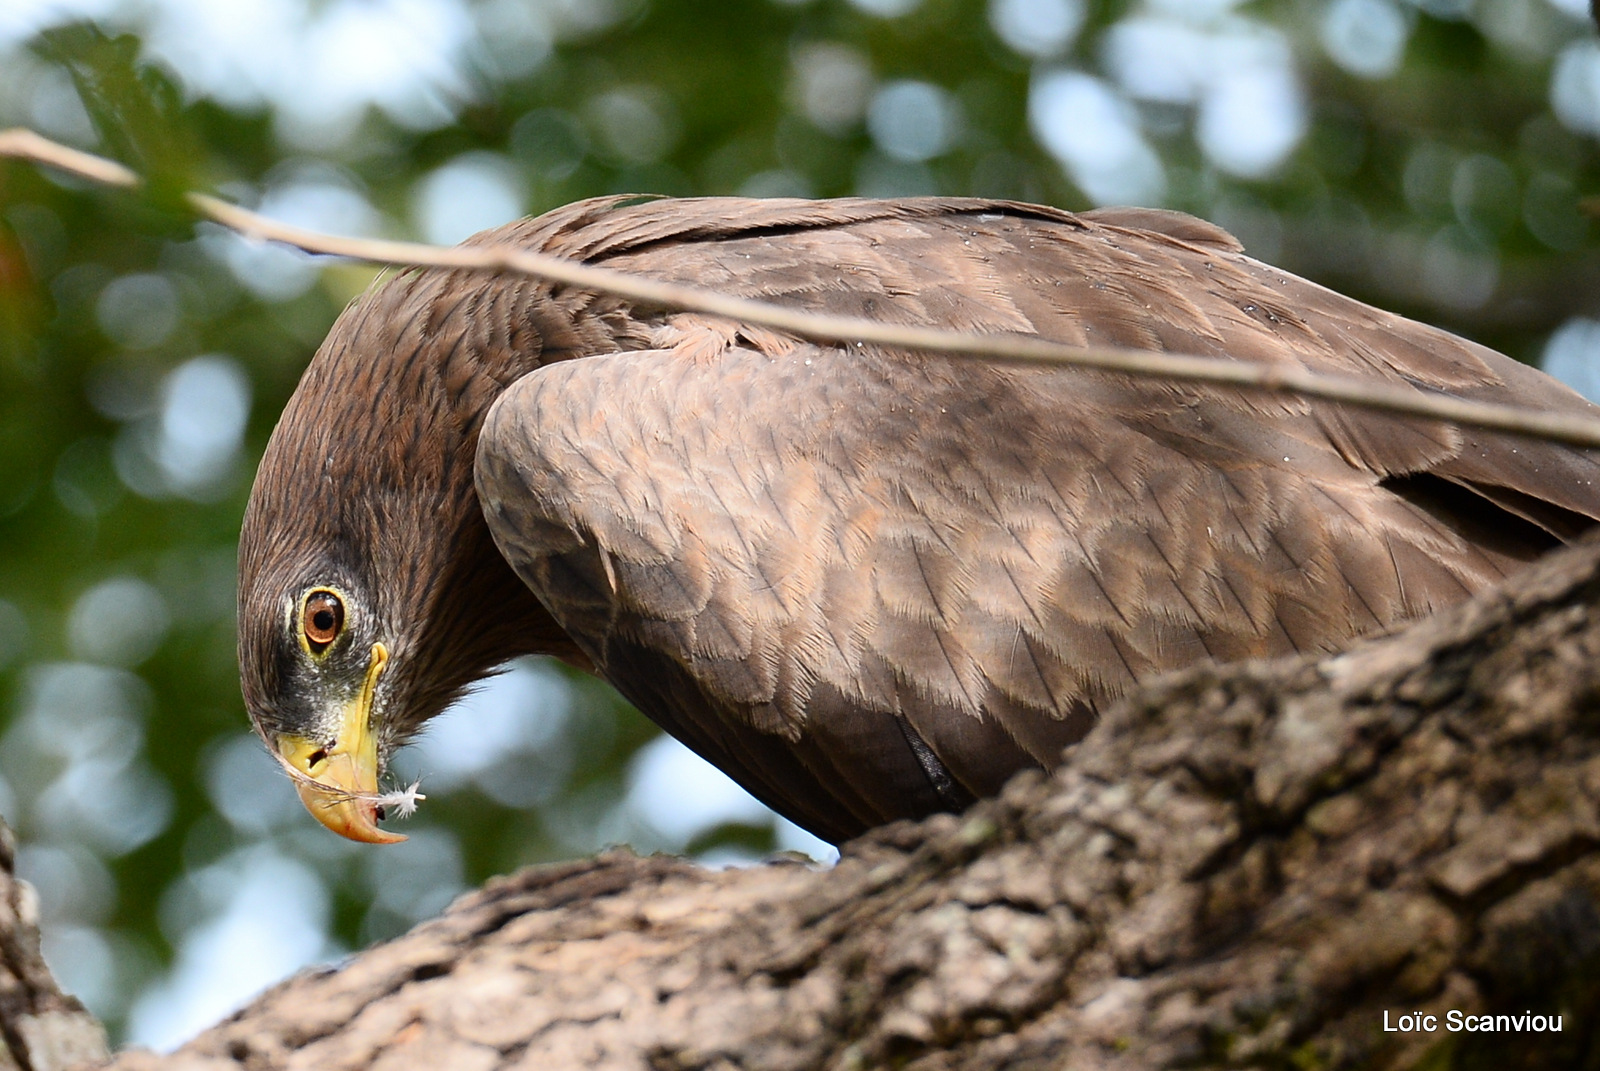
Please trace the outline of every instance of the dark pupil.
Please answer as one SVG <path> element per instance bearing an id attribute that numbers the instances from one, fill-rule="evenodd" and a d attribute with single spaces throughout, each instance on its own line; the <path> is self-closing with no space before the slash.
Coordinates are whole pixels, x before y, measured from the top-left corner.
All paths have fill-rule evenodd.
<path id="1" fill-rule="evenodd" d="M 322 608 L 315 611 L 312 618 L 313 624 L 318 631 L 323 633 L 331 631 L 335 625 L 335 616 L 329 608 Z"/>

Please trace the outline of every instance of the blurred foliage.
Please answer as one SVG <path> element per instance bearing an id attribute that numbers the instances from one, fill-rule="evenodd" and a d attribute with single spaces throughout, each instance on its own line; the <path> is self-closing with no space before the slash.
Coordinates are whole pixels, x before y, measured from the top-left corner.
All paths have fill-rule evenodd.
<path id="1" fill-rule="evenodd" d="M 1084 101 L 1114 101 L 1096 145 L 1130 136 L 1157 160 L 1155 199 L 1235 228 L 1254 254 L 1365 299 L 1454 329 L 1529 361 L 1559 326 L 1596 311 L 1600 260 L 1581 198 L 1600 190 L 1600 77 L 1578 8 L 1542 0 L 1263 0 L 1245 5 L 994 0 L 873 1 L 487 0 L 460 9 L 473 32 L 417 108 L 368 107 L 342 126 L 293 117 L 267 92 L 209 92 L 149 48 L 137 4 L 109 23 L 53 26 L 0 52 L 0 122 L 32 125 L 121 159 L 153 178 L 143 193 L 104 191 L 21 164 L 0 162 L 0 775 L 0 805 L 35 853 L 41 884 L 78 898 L 44 906 L 69 973 L 118 1032 L 132 1003 L 171 966 L 198 903 L 183 878 L 262 844 L 307 865 L 331 892 L 331 935 L 346 949 L 395 932 L 412 918 L 377 893 L 407 877 L 298 817 L 256 825 L 218 811 L 217 765 L 246 730 L 234 663 L 232 588 L 236 532 L 256 459 L 305 362 L 341 308 L 376 272 L 262 253 L 187 221 L 174 195 L 187 186 L 210 188 L 250 204 L 298 206 L 324 227 L 425 237 L 498 197 L 529 213 L 601 193 L 982 194 L 1088 208 L 1089 164 L 1054 155 L 1043 89 L 1050 76 L 1081 71 L 1095 81 L 1059 81 Z M 408 831 L 451 833 L 467 884 L 525 863 L 581 853 L 640 827 L 615 820 L 630 758 L 655 732 L 599 684 L 570 678 L 570 708 L 561 728 L 566 766 L 522 803 L 473 782 L 431 796 Z M 1269 166 L 1226 166 L 1206 132 L 1213 106 L 1247 127 L 1251 116 L 1205 95 L 1226 75 L 1226 38 L 1267 66 L 1281 49 L 1299 131 Z M 1216 46 L 1199 90 L 1139 91 L 1138 79 L 1183 67 L 1183 53 L 1125 57 L 1139 25 L 1175 26 Z M 769 849 L 769 829 L 739 824 L 693 836 L 691 849 Z M 249 419 L 186 422 L 211 399 Z M 170 454 L 188 444 L 208 455 L 198 468 Z"/>

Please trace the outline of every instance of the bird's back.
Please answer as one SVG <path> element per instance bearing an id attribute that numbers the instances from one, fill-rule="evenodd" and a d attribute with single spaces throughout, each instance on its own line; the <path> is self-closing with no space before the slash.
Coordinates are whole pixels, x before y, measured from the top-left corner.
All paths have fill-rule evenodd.
<path id="1" fill-rule="evenodd" d="M 492 408 L 478 449 L 477 484 L 491 530 L 508 561 L 597 667 L 648 714 L 788 816 L 836 840 L 882 821 L 963 804 L 1027 765 L 1051 765 L 1106 703 L 1141 679 L 1197 661 L 1319 651 L 1459 601 L 1600 519 L 1600 462 L 1589 452 L 1294 398 L 1068 369 L 1030 369 L 916 356 L 859 345 L 821 345 L 706 317 L 634 309 L 614 299 L 557 293 L 572 322 L 606 323 L 608 346 L 577 330 L 568 348 L 545 327 L 546 364 L 513 384 Z M 1227 234 L 1189 217 L 1139 210 L 1073 214 L 998 201 L 785 201 L 587 202 L 479 239 L 517 241 L 621 269 L 804 308 L 902 323 L 1217 356 L 1370 377 L 1417 390 L 1592 414 L 1596 408 L 1542 374 L 1453 335 L 1373 308 L 1247 258 Z"/>

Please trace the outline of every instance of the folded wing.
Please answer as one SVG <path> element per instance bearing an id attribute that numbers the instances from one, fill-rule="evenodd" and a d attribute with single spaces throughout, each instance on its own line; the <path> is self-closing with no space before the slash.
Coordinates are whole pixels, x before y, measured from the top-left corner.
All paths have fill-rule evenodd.
<path id="1" fill-rule="evenodd" d="M 910 355 L 861 345 L 820 345 L 708 317 L 618 309 L 623 351 L 576 353 L 519 379 L 494 405 L 480 441 L 476 479 L 487 519 L 506 559 L 610 680 L 645 712 L 783 813 L 835 840 L 890 819 L 962 805 L 1028 765 L 1051 766 L 1108 701 L 1141 679 L 1197 661 L 1316 651 L 1459 601 L 1600 518 L 1595 454 L 1298 399 L 1066 369 L 1021 368 Z M 1482 347 L 1338 295 L 1245 257 L 1225 232 L 1178 214 L 1125 210 L 1078 215 L 978 201 L 746 202 L 713 200 L 594 207 L 545 226 L 544 247 L 627 270 L 802 307 L 903 323 L 1212 355 L 1377 378 L 1417 389 L 1591 414 L 1596 408 L 1546 377 Z"/>

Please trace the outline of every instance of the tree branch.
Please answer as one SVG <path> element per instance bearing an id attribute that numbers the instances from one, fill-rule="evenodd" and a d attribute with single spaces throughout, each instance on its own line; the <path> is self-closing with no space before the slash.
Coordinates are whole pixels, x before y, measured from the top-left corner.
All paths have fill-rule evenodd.
<path id="1" fill-rule="evenodd" d="M 713 874 L 676 859 L 620 853 L 523 871 L 461 898 L 442 916 L 335 969 L 302 973 L 168 1058 L 125 1052 L 115 1071 L 260 1071 L 568 1068 L 709 1071 L 899 1067 L 916 1071 L 1070 1068 L 1533 1068 L 1593 1066 L 1600 1053 L 1600 637 L 1600 542 L 1555 553 L 1497 592 L 1336 657 L 1196 668 L 1141 689 L 1111 712 L 1054 776 L 1028 772 L 966 814 L 884 827 L 849 845 L 831 872 L 790 863 Z M 1448 1014 L 1560 1017 L 1561 1031 L 1452 1032 Z M 1433 1031 L 1385 1030 L 1413 1013 L 1436 1016 Z"/>
<path id="2" fill-rule="evenodd" d="M 1029 336 L 965 333 L 883 323 L 863 318 L 818 314 L 643 277 L 500 244 L 449 247 L 332 236 L 280 223 L 205 194 L 189 193 L 186 198 L 198 214 L 248 237 L 279 242 L 308 252 L 397 265 L 515 273 L 626 298 L 649 306 L 697 312 L 761 325 L 817 341 L 874 344 L 959 359 L 976 359 L 1028 365 L 1072 366 L 1146 377 L 1197 382 L 1318 398 L 1373 410 L 1421 417 L 1585 447 L 1600 447 L 1600 420 L 1430 394 L 1372 380 L 1200 356 L 1111 347 L 1067 345 Z M 0 130 L 0 155 L 32 161 L 119 188 L 137 185 L 137 177 L 120 164 L 54 143 L 26 129 Z"/>
<path id="3" fill-rule="evenodd" d="M 77 1000 L 61 992 L 41 957 L 37 898 L 32 888 L 14 877 L 14 843 L 10 830 L 0 823 L 0 1067 L 8 1071 L 65 1071 L 99 1065 L 107 1059 L 106 1037 L 102 1028 Z"/>

